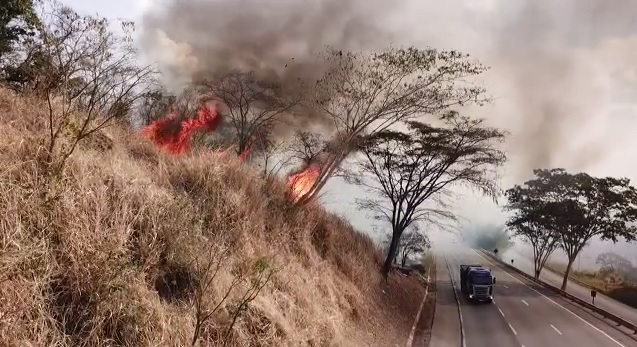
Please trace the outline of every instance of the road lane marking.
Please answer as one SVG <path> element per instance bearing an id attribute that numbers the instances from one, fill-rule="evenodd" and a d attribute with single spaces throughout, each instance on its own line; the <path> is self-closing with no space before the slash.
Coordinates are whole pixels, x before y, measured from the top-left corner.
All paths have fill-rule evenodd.
<path id="1" fill-rule="evenodd" d="M 422 312 L 428 296 L 430 283 L 430 277 L 429 270 L 431 269 L 427 269 L 428 272 L 426 280 L 427 284 L 423 298 L 417 313 L 407 342 L 406 347 L 412 347 L 416 329 Z"/>
<path id="2" fill-rule="evenodd" d="M 505 314 L 503 312 L 499 307 L 498 309 L 501 315 L 505 318 L 506 318 Z"/>
<path id="3" fill-rule="evenodd" d="M 529 306 L 529 305 L 526 301 L 522 299 L 521 301 L 527 306 Z"/>
<path id="4" fill-rule="evenodd" d="M 453 274 L 450 267 L 446 256 L 443 255 L 450 279 L 450 280 L 456 301 L 458 309 L 459 318 L 460 322 L 461 338 L 462 347 L 466 347 L 466 342 L 464 326 L 464 322 L 461 308 L 459 294 L 456 288 L 453 278 Z"/>
<path id="5" fill-rule="evenodd" d="M 474 249 L 472 249 L 476 254 L 490 264 L 498 267 L 502 271 L 512 278 L 526 287 L 539 294 L 557 306 L 563 309 L 579 319 L 583 322 L 599 332 L 605 336 L 616 344 L 621 347 L 627 347 L 621 343 L 596 326 L 586 320 L 572 311 L 548 297 L 542 293 L 531 287 L 516 277 L 511 274 L 503 268 L 495 264 L 489 260 L 484 256 Z"/>
<path id="6" fill-rule="evenodd" d="M 561 331 L 557 329 L 554 325 L 550 324 L 550 325 L 559 335 L 563 335 Z"/>
<path id="7" fill-rule="evenodd" d="M 515 335 L 517 336 L 517 332 L 516 331 L 511 324 L 508 324 L 508 325 L 514 334 Z"/>
<path id="8" fill-rule="evenodd" d="M 506 285 L 503 285 L 504 288 L 508 289 L 510 288 Z"/>

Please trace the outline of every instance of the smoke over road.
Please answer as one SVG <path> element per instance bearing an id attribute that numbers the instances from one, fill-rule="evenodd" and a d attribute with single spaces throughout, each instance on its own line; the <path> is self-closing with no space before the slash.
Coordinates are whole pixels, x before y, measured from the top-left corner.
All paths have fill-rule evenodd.
<path id="1" fill-rule="evenodd" d="M 474 248 L 490 250 L 498 249 L 499 252 L 503 252 L 513 246 L 513 242 L 510 240 L 510 236 L 503 225 L 489 224 L 468 224 L 461 232 L 461 236 L 466 244 Z"/>

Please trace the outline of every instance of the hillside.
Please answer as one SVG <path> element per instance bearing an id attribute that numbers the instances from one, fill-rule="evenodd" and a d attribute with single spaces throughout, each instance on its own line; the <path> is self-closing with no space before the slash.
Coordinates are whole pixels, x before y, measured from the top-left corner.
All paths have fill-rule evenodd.
<path id="1" fill-rule="evenodd" d="M 41 167 L 48 114 L 43 104 L 0 88 L 0 210 L 0 346 L 189 346 L 196 334 L 198 346 L 404 346 L 425 289 L 416 279 L 393 275 L 386 286 L 378 272 L 380 255 L 372 240 L 315 204 L 297 209 L 286 200 L 284 184 L 277 182 L 267 184 L 238 162 L 210 153 L 178 157 L 164 154 L 123 127 L 110 127 L 82 142 L 57 180 L 45 175 Z"/>

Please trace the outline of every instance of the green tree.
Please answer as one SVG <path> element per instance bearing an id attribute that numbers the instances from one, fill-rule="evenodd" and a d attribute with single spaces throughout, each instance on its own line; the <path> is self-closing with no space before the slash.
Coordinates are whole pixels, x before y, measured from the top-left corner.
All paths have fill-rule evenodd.
<path id="1" fill-rule="evenodd" d="M 466 185 L 478 189 L 483 193 L 493 197 L 497 196 L 499 191 L 496 180 L 495 169 L 503 164 L 506 158 L 505 154 L 495 147 L 498 143 L 504 140 L 505 134 L 497 129 L 485 126 L 482 120 L 473 120 L 451 111 L 446 117 L 444 126 L 438 127 L 414 121 L 407 122 L 407 132 L 400 132 L 389 130 L 379 132 L 367 138 L 361 146 L 366 159 L 361 163 L 362 183 L 376 198 L 358 199 L 359 208 L 370 210 L 377 219 L 389 223 L 392 229 L 392 238 L 382 274 L 387 277 L 404 231 L 416 222 L 437 223 L 455 217 L 446 207 L 445 197 L 450 194 L 449 188 L 454 185 Z"/>
<path id="2" fill-rule="evenodd" d="M 530 191 L 546 217 L 545 222 L 553 228 L 559 235 L 560 243 L 568 258 L 567 268 L 565 272 L 561 289 L 565 290 L 568 282 L 568 278 L 573 264 L 581 250 L 595 237 L 616 242 L 621 238 L 631 242 L 637 238 L 637 228 L 634 224 L 637 219 L 637 190 L 631 185 L 629 178 L 619 178 L 607 177 L 601 178 L 593 177 L 585 173 L 571 174 L 562 169 L 550 169 L 534 170 L 535 178 L 525 182 L 525 188 Z"/>
<path id="3" fill-rule="evenodd" d="M 527 186 L 521 186 L 517 185 L 506 191 L 508 203 L 505 209 L 513 212 L 513 215 L 508 219 L 506 224 L 509 229 L 513 231 L 513 234 L 519 237 L 525 242 L 531 245 L 533 250 L 534 270 L 534 275 L 537 280 L 543 268 L 550 255 L 560 246 L 560 234 L 552 223 L 550 211 L 551 205 L 543 203 L 541 196 L 537 196 L 536 192 Z"/>
<path id="4" fill-rule="evenodd" d="M 39 24 L 39 20 L 35 12 L 33 0 L 3 0 L 0 6 L 0 61 L 4 58 L 6 54 L 12 52 L 17 44 L 27 37 L 35 35 L 35 27 Z"/>

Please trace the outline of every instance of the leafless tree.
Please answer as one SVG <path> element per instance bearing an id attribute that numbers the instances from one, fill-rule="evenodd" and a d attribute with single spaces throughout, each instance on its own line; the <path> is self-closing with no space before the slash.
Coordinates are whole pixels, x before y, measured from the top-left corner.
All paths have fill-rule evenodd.
<path id="1" fill-rule="evenodd" d="M 317 84 L 315 90 L 315 107 L 330 118 L 336 130 L 336 134 L 331 143 L 329 155 L 321 165 L 321 173 L 311 190 L 297 202 L 302 204 L 310 200 L 326 183 L 342 165 L 343 161 L 355 150 L 362 137 L 378 133 L 397 123 L 427 115 L 440 115 L 450 107 L 470 103 L 480 103 L 486 100 L 483 88 L 477 87 L 468 83 L 465 78 L 481 74 L 485 69 L 481 64 L 470 61 L 468 56 L 454 51 L 438 51 L 434 49 L 423 50 L 411 47 L 406 49 L 389 49 L 369 55 L 331 50 L 326 56 L 329 71 Z"/>
<path id="2" fill-rule="evenodd" d="M 399 249 L 399 253 L 401 264 L 404 267 L 409 256 L 416 254 L 423 254 L 430 248 L 430 244 L 429 239 L 416 228 L 415 230 L 407 231 L 401 238 Z"/>
<path id="3" fill-rule="evenodd" d="M 419 254 L 424 256 L 425 252 L 431 247 L 428 237 L 422 233 L 416 224 L 412 224 L 411 228 L 403 234 L 399 242 L 398 249 L 394 257 L 393 262 L 396 263 L 400 260 L 400 264 L 404 267 L 408 258 L 412 255 L 416 255 Z M 389 252 L 392 237 L 389 234 L 383 246 L 385 253 Z"/>
<path id="4" fill-rule="evenodd" d="M 131 42 L 129 34 L 135 28 L 132 22 L 121 23 L 125 36 L 118 36 L 109 30 L 109 24 L 106 19 L 80 15 L 68 7 L 55 2 L 51 10 L 43 14 L 43 25 L 40 30 L 37 45 L 40 54 L 46 57 L 48 64 L 43 66 L 35 85 L 36 92 L 48 102 L 48 114 L 49 139 L 47 151 L 50 167 L 56 171 L 60 171 L 81 140 L 118 120 L 128 117 L 135 102 L 143 95 L 154 76 L 154 70 L 148 65 L 139 65 L 138 56 Z"/>
<path id="5" fill-rule="evenodd" d="M 359 207 L 370 210 L 380 219 L 390 224 L 392 228 L 392 241 L 383 269 L 384 277 L 388 274 L 404 231 L 415 222 L 435 222 L 441 219 L 455 218 L 448 209 L 434 203 L 443 201 L 440 194 L 448 194 L 451 185 L 469 185 L 490 196 L 497 196 L 499 192 L 496 181 L 495 169 L 504 163 L 506 157 L 502 151 L 496 148 L 497 143 L 503 140 L 505 135 L 496 129 L 485 126 L 482 120 L 473 120 L 451 112 L 446 118 L 446 127 L 435 127 L 415 121 L 407 121 L 408 131 L 404 133 L 390 130 L 379 132 L 368 138 L 362 147 L 366 159 L 361 165 L 362 174 L 368 179 L 362 179 L 362 184 L 378 198 L 359 199 Z"/>
<path id="6" fill-rule="evenodd" d="M 137 117 L 143 126 L 146 126 L 157 120 L 165 117 L 170 114 L 177 100 L 176 96 L 170 94 L 161 88 L 156 88 L 158 89 L 149 90 L 141 96 L 137 110 Z"/>
<path id="7" fill-rule="evenodd" d="M 232 72 L 220 77 L 199 80 L 195 82 L 196 87 L 205 97 L 222 102 L 225 107 L 224 117 L 233 128 L 236 145 L 236 152 L 239 156 L 247 151 L 264 150 L 267 146 L 272 128 L 285 121 L 285 116 L 290 114 L 294 108 L 301 100 L 301 93 L 285 88 L 278 83 L 261 78 L 252 72 Z"/>
<path id="8" fill-rule="evenodd" d="M 194 288 L 193 303 L 195 327 L 191 343 L 195 347 L 200 338 L 205 325 L 224 305 L 228 305 L 234 293 L 242 288 L 242 292 L 238 300 L 234 302 L 230 311 L 230 321 L 221 338 L 223 347 L 228 345 L 230 335 L 237 321 L 248 307 L 271 281 L 278 269 L 273 268 L 270 260 L 266 258 L 259 258 L 246 264 L 236 271 L 232 280 L 225 288 L 216 287 L 219 273 L 229 264 L 231 250 L 220 241 L 215 239 L 216 242 L 208 247 L 207 251 L 195 257 L 194 267 L 196 280 Z M 212 294 L 216 290 L 220 293 L 220 297 L 214 298 Z"/>

